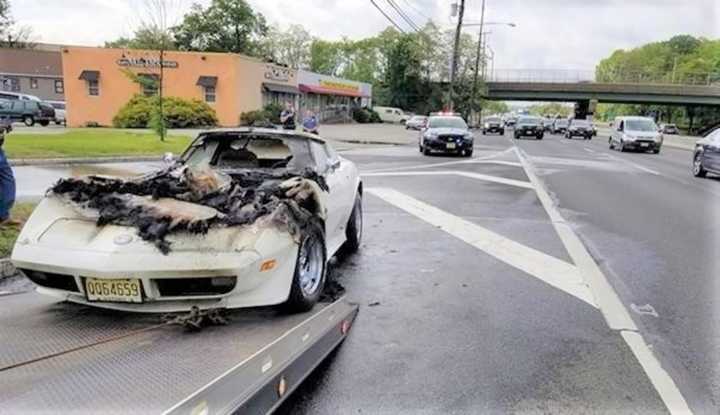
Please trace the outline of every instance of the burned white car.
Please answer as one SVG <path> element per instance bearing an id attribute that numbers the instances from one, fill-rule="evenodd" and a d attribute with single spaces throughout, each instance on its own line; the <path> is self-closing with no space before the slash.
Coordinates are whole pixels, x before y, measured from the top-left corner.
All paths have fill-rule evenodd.
<path id="1" fill-rule="evenodd" d="M 326 281 L 326 269 L 329 258 L 339 251 L 350 253 L 359 249 L 362 232 L 362 187 L 357 170 L 353 163 L 337 155 L 330 145 L 317 136 L 269 129 L 241 129 L 205 131 L 198 136 L 177 162 L 158 172 L 132 179 L 97 176 L 61 180 L 50 189 L 23 228 L 12 253 L 13 264 L 39 287 L 37 291 L 74 302 L 114 309 L 144 312 L 167 312 L 186 311 L 195 306 L 201 309 L 234 308 L 282 304 L 295 311 L 308 310 L 318 301 Z"/>

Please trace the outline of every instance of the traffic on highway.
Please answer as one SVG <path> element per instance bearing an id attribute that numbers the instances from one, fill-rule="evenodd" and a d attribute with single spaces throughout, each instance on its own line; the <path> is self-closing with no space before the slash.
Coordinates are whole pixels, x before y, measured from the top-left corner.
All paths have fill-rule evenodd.
<path id="1" fill-rule="evenodd" d="M 720 415 L 720 35 L 711 0 L 648 3 L 564 1 L 539 5 L 513 0 L 304 1 L 210 0 L 195 4 L 166 0 L 31 2 L 0 0 L 0 414 L 621 414 Z"/>

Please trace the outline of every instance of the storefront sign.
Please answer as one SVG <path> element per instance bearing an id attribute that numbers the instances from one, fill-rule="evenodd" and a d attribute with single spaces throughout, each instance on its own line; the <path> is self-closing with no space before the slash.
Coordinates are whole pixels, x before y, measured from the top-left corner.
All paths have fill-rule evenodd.
<path id="1" fill-rule="evenodd" d="M 333 91 L 346 92 L 357 94 L 359 91 L 359 86 L 354 84 L 346 83 L 334 80 L 329 80 L 319 79 L 319 86 L 322 88 Z"/>
<path id="2" fill-rule="evenodd" d="M 158 68 L 161 66 L 159 58 L 148 58 L 141 57 L 137 58 L 124 58 L 117 60 L 117 65 L 125 67 L 153 68 Z M 179 66 L 177 61 L 173 61 L 163 60 L 161 65 L 165 68 L 176 68 Z"/>
<path id="3" fill-rule="evenodd" d="M 265 71 L 264 75 L 265 79 L 286 82 L 290 80 L 293 75 L 293 71 L 288 68 L 279 67 L 271 65 L 266 65 Z"/>

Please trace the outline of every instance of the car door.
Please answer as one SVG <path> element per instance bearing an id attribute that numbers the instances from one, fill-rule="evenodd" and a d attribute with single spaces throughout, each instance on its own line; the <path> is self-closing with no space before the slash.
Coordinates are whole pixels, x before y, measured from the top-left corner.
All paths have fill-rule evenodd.
<path id="1" fill-rule="evenodd" d="M 707 169 L 715 171 L 720 171 L 720 129 L 716 129 L 708 138 L 708 143 L 704 149 L 704 164 Z"/>
<path id="2" fill-rule="evenodd" d="M 621 143 L 621 136 L 623 132 L 624 126 L 624 124 L 623 120 L 618 120 L 620 121 L 616 121 L 616 124 L 612 130 L 612 132 L 611 136 L 614 143 L 619 144 Z"/>
<path id="3" fill-rule="evenodd" d="M 329 189 L 329 193 L 326 199 L 326 217 L 325 221 L 326 247 L 328 251 L 328 256 L 332 255 L 339 245 L 344 239 L 344 223 L 342 223 L 343 209 L 343 189 L 345 181 L 340 173 L 338 168 L 331 166 L 323 143 L 311 140 L 310 145 L 311 152 L 316 165 L 317 171 L 324 176 Z"/>

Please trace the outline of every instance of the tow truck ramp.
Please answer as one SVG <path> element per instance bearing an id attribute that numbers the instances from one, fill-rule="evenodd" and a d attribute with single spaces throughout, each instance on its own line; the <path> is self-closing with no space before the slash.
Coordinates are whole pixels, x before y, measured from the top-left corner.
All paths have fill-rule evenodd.
<path id="1" fill-rule="evenodd" d="M 273 309 L 236 310 L 229 313 L 229 325 L 207 327 L 200 332 L 190 333 L 179 327 L 160 323 L 157 315 L 133 314 L 104 310 L 62 302 L 32 292 L 0 296 L 0 413 L 152 413 L 200 415 L 236 412 L 254 414 L 271 413 L 333 349 L 344 340 L 359 309 L 342 297 L 335 301 L 318 303 L 311 311 L 300 314 L 282 314 Z"/>

